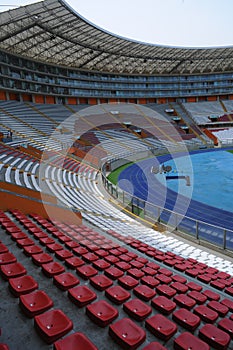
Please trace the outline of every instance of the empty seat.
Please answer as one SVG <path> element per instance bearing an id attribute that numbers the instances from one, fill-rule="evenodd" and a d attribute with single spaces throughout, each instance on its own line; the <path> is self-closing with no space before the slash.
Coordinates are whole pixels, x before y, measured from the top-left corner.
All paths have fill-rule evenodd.
<path id="1" fill-rule="evenodd" d="M 10 279 L 11 278 L 18 277 L 26 274 L 27 272 L 27 270 L 25 268 L 21 263 L 16 262 L 14 263 L 3 265 L 2 264 L 0 269 L 2 277 L 6 280 Z"/>
<path id="2" fill-rule="evenodd" d="M 106 297 L 113 302 L 118 305 L 123 303 L 131 297 L 130 293 L 123 288 L 119 286 L 113 286 L 109 288 L 108 288 L 105 292 Z"/>
<path id="3" fill-rule="evenodd" d="M 17 244 L 19 248 L 22 248 L 27 246 L 31 246 L 35 245 L 35 243 L 32 239 L 28 238 L 24 238 L 26 239 L 21 239 L 17 241 Z"/>
<path id="4" fill-rule="evenodd" d="M 131 267 L 132 266 L 128 263 L 123 261 L 118 261 L 120 262 L 116 262 L 115 266 L 123 271 L 126 271 L 130 269 Z"/>
<path id="5" fill-rule="evenodd" d="M 110 263 L 106 261 L 103 259 L 99 259 L 95 261 L 94 260 L 93 265 L 97 270 L 102 271 L 110 267 Z"/>
<path id="6" fill-rule="evenodd" d="M 12 253 L 8 252 L 4 253 L 1 253 L 0 256 L 0 265 L 3 265 L 12 263 L 16 262 L 17 259 L 16 258 Z"/>
<path id="7" fill-rule="evenodd" d="M 169 286 L 165 284 L 163 285 L 159 285 L 156 289 L 157 293 L 159 294 L 167 297 L 170 298 L 174 297 L 176 293 L 176 290 Z"/>
<path id="8" fill-rule="evenodd" d="M 35 316 L 34 321 L 34 325 L 36 330 L 42 338 L 43 340 L 49 344 L 53 343 L 60 338 L 67 334 L 73 328 L 73 324 L 71 320 L 63 313 L 64 312 L 58 309 L 57 309 L 55 310 L 51 310 L 47 311 L 42 314 Z"/>
<path id="9" fill-rule="evenodd" d="M 153 342 L 147 345 L 147 346 L 142 349 L 143 350 L 166 350 L 168 349 L 164 347 L 164 346 L 157 342 Z"/>
<path id="10" fill-rule="evenodd" d="M 0 254 L 5 253 L 7 253 L 9 251 L 7 247 L 8 246 L 6 246 L 2 243 L 0 243 Z"/>
<path id="11" fill-rule="evenodd" d="M 89 252 L 87 253 L 82 256 L 83 260 L 89 263 L 93 262 L 94 261 L 98 260 L 98 255 L 95 254 L 91 252 Z"/>
<path id="12" fill-rule="evenodd" d="M 60 289 L 64 291 L 69 289 L 72 288 L 78 284 L 79 284 L 79 279 L 71 273 L 67 272 L 66 272 L 55 275 L 54 276 L 53 281 L 54 285 L 55 285 Z"/>
<path id="13" fill-rule="evenodd" d="M 170 286 L 175 289 L 178 293 L 186 293 L 188 291 L 188 287 L 184 284 L 179 282 L 175 282 L 170 285 Z"/>
<path id="14" fill-rule="evenodd" d="M 71 252 L 68 250 L 63 249 L 61 250 L 56 250 L 55 252 L 55 256 L 59 259 L 63 261 L 64 260 L 73 256 L 72 252 Z"/>
<path id="15" fill-rule="evenodd" d="M 32 257 L 32 261 L 33 261 L 35 265 L 40 266 L 41 266 L 46 263 L 52 262 L 53 260 L 53 259 L 49 254 L 42 252 L 44 253 L 37 254 L 33 254 Z"/>
<path id="16" fill-rule="evenodd" d="M 21 296 L 20 295 L 29 293 L 33 291 L 38 288 L 38 284 L 37 283 L 32 276 L 28 275 L 24 275 L 24 276 L 17 277 L 15 278 L 11 278 L 9 281 L 9 288 L 13 295 L 17 297 Z"/>
<path id="17" fill-rule="evenodd" d="M 80 258 L 75 256 L 72 256 L 72 257 L 65 259 L 65 264 L 70 268 L 75 269 L 80 266 L 84 265 L 84 261 Z"/>
<path id="18" fill-rule="evenodd" d="M 90 284 L 92 285 L 98 290 L 102 291 L 106 289 L 112 285 L 113 284 L 112 280 L 107 277 L 108 276 L 102 275 L 97 275 L 95 276 L 90 278 Z"/>
<path id="19" fill-rule="evenodd" d="M 188 296 L 195 300 L 197 304 L 204 304 L 206 302 L 207 298 L 208 297 L 203 294 L 194 290 L 192 291 L 187 293 Z"/>
<path id="20" fill-rule="evenodd" d="M 93 267 L 89 265 L 84 265 L 79 267 L 78 268 L 77 266 L 76 271 L 80 277 L 81 276 L 84 279 L 86 280 L 98 274 L 98 271 Z"/>
<path id="21" fill-rule="evenodd" d="M 106 269 L 105 268 L 104 274 L 113 280 L 115 280 L 119 278 L 124 275 L 124 272 L 121 270 L 115 267 L 110 267 Z"/>
<path id="22" fill-rule="evenodd" d="M 132 277 L 136 279 L 140 279 L 144 276 L 144 272 L 136 268 L 132 268 L 132 269 L 127 270 L 127 274 Z"/>
<path id="23" fill-rule="evenodd" d="M 166 317 L 162 315 L 158 314 L 155 315 L 146 320 L 145 324 L 147 329 L 157 337 L 160 339 L 165 340 L 165 341 L 169 339 L 176 333 L 177 329 L 177 328 L 176 324 L 171 321 Z"/>
<path id="24" fill-rule="evenodd" d="M 157 279 L 161 282 L 159 283 L 168 284 L 172 282 L 172 279 L 169 277 L 165 275 L 161 274 L 157 274 L 156 276 L 156 280 Z"/>
<path id="25" fill-rule="evenodd" d="M 193 299 L 184 294 L 179 294 L 174 297 L 174 302 L 175 300 L 176 304 L 189 310 L 190 310 L 196 305 L 196 301 Z"/>
<path id="26" fill-rule="evenodd" d="M 10 350 L 7 344 L 3 343 L 0 343 L 0 350 Z"/>
<path id="27" fill-rule="evenodd" d="M 206 290 L 201 293 L 206 296 L 209 300 L 213 300 L 218 301 L 220 299 L 220 295 L 219 294 L 214 292 L 210 290 Z"/>
<path id="28" fill-rule="evenodd" d="M 188 282 L 186 285 L 188 286 L 189 290 L 193 290 L 195 291 L 202 292 L 200 291 L 204 288 L 202 286 L 191 281 L 192 282 Z"/>
<path id="29" fill-rule="evenodd" d="M 76 286 L 74 287 L 69 289 L 68 292 L 68 296 L 73 303 L 75 303 L 78 307 L 82 307 L 85 306 L 95 300 L 97 297 L 96 293 L 86 286 Z"/>
<path id="30" fill-rule="evenodd" d="M 124 318 L 118 321 L 117 321 L 109 326 L 109 334 L 119 345 L 125 349 L 132 350 L 136 349 L 138 347 L 144 342 L 146 338 L 146 334 L 144 330 L 128 318 Z"/>
<path id="31" fill-rule="evenodd" d="M 141 283 L 146 285 L 151 288 L 154 288 L 160 284 L 160 283 L 157 279 L 152 276 L 144 276 L 143 278 L 142 276 Z"/>
<path id="32" fill-rule="evenodd" d="M 75 333 L 74 333 L 65 337 L 65 338 L 58 340 L 54 343 L 54 349 L 57 350 L 98 350 L 96 346 L 82 333 L 77 332 Z M 78 343 L 78 347 L 77 349 L 77 345 Z"/>
<path id="33" fill-rule="evenodd" d="M 63 266 L 57 262 L 52 261 L 52 262 L 47 263 L 42 265 L 42 270 L 45 275 L 50 278 L 61 273 L 65 271 L 65 270 L 64 266 Z"/>
<path id="34" fill-rule="evenodd" d="M 86 313 L 91 320 L 101 327 L 105 327 L 118 317 L 118 310 L 116 309 L 107 302 L 103 300 L 101 300 L 87 306 L 86 309 Z"/>
<path id="35" fill-rule="evenodd" d="M 219 315 L 219 316 L 223 317 L 227 314 L 229 310 L 227 306 L 224 305 L 217 301 L 213 300 L 211 301 L 206 305 L 213 310 L 215 310 Z"/>
<path id="36" fill-rule="evenodd" d="M 230 336 L 232 340 L 233 338 L 233 320 L 226 318 L 225 318 L 221 320 L 220 321 L 218 324 L 218 328 L 219 328 L 224 331 L 228 333 Z"/>
<path id="37" fill-rule="evenodd" d="M 181 334 L 174 340 L 174 349 L 177 350 L 185 350 L 189 349 L 196 350 L 208 350 L 210 349 L 209 345 L 204 342 L 192 334 L 188 332 L 185 332 Z"/>
<path id="38" fill-rule="evenodd" d="M 218 313 L 208 307 L 204 305 L 200 305 L 194 309 L 194 313 L 200 317 L 204 322 L 213 323 L 215 322 L 218 317 Z"/>
<path id="39" fill-rule="evenodd" d="M 40 290 L 37 290 L 33 292 L 28 294 L 22 295 L 20 295 L 19 302 L 20 307 L 27 316 L 32 318 L 33 317 L 48 310 L 49 309 L 53 306 L 53 302 L 52 300 L 44 291 Z"/>
<path id="40" fill-rule="evenodd" d="M 227 349 L 229 342 L 230 344 L 230 339 L 231 339 L 228 333 L 225 332 L 215 326 L 211 324 L 205 324 L 199 331 L 199 337 L 211 346 L 217 349 L 223 349 L 223 350 Z"/>
<path id="41" fill-rule="evenodd" d="M 55 252 L 61 250 L 63 250 L 63 246 L 61 244 L 57 243 L 49 243 L 51 244 L 47 244 L 46 247 L 50 252 Z"/>
<path id="42" fill-rule="evenodd" d="M 123 276 L 118 279 L 118 283 L 126 289 L 130 290 L 131 289 L 132 289 L 137 286 L 139 282 L 138 281 L 138 280 L 130 276 L 124 275 L 126 276 Z"/>
<path id="43" fill-rule="evenodd" d="M 35 254 L 39 254 L 43 252 L 42 248 L 36 245 L 31 245 L 33 246 L 25 246 L 24 249 L 24 254 L 27 256 L 31 256 Z"/>
<path id="44" fill-rule="evenodd" d="M 133 318 L 138 321 L 141 321 L 148 317 L 152 311 L 151 307 L 146 304 L 139 299 L 136 298 L 124 303 L 123 308 L 126 313 Z"/>
<path id="45" fill-rule="evenodd" d="M 200 317 L 194 314 L 188 310 L 184 308 L 180 308 L 180 309 L 175 311 L 172 316 L 172 318 L 173 320 L 184 328 L 185 328 L 190 331 L 193 331 L 199 326 L 200 322 Z"/>
<path id="46" fill-rule="evenodd" d="M 222 302 L 220 303 L 228 307 L 231 312 L 233 312 L 233 301 L 229 299 L 225 298 L 226 299 L 223 299 L 219 302 Z"/>
<path id="47" fill-rule="evenodd" d="M 138 297 L 143 300 L 148 301 L 154 297 L 156 293 L 154 289 L 151 288 L 146 285 L 138 285 L 138 286 L 134 288 L 133 293 Z"/>
<path id="48" fill-rule="evenodd" d="M 173 301 L 164 296 L 159 296 L 153 299 L 152 298 L 151 304 L 155 309 L 166 315 L 170 314 L 176 307 L 176 303 Z"/>

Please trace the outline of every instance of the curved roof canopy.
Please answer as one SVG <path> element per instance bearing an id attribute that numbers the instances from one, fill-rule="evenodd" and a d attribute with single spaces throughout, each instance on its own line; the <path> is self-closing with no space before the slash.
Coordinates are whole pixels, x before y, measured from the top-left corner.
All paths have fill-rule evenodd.
<path id="1" fill-rule="evenodd" d="M 46 0 L 37 3 L 0 13 L 0 49 L 10 53 L 18 55 L 38 61 L 64 66 L 100 72 L 135 74 L 164 74 L 168 75 L 183 74 L 192 74 L 233 71 L 233 47 L 199 48 L 183 48 L 162 46 L 143 43 L 120 37 L 101 29 L 89 22 L 77 13 L 66 3 L 62 0 Z"/>

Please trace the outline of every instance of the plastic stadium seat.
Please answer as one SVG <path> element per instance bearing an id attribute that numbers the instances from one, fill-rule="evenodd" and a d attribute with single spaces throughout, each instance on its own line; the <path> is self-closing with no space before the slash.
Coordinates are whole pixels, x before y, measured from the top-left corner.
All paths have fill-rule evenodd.
<path id="1" fill-rule="evenodd" d="M 26 315 L 31 318 L 50 309 L 53 305 L 53 301 L 52 300 L 44 291 L 40 290 L 37 290 L 33 292 L 28 294 L 22 295 L 20 295 L 19 300 L 19 304 L 21 308 Z"/>
<path id="2" fill-rule="evenodd" d="M 157 342 L 153 342 L 147 345 L 147 346 L 142 349 L 143 350 L 166 350 L 168 349 L 164 347 L 164 346 Z"/>
<path id="3" fill-rule="evenodd" d="M 105 256 L 109 255 L 109 252 L 104 249 L 99 249 L 95 251 L 95 255 L 96 254 L 101 258 L 105 257 Z"/>
<path id="4" fill-rule="evenodd" d="M 71 273 L 67 272 L 62 273 L 57 275 L 54 275 L 53 281 L 54 285 L 55 285 L 60 289 L 64 291 L 74 287 L 80 282 L 78 278 Z"/>
<path id="5" fill-rule="evenodd" d="M 96 346 L 82 333 L 75 332 L 77 333 L 74 333 L 65 337 L 65 338 L 59 340 L 54 343 L 54 350 L 98 350 Z M 78 343 L 78 347 L 77 349 L 77 345 Z"/>
<path id="6" fill-rule="evenodd" d="M 55 243 L 55 240 L 49 237 L 40 237 L 39 239 L 40 243 L 44 246 L 48 246 L 47 245 Z"/>
<path id="7" fill-rule="evenodd" d="M 28 246 L 24 247 L 24 254 L 27 256 L 31 256 L 35 254 L 39 254 L 43 252 L 42 248 L 36 245 L 32 245 L 34 246 Z"/>
<path id="8" fill-rule="evenodd" d="M 125 276 L 127 275 L 123 276 L 118 279 L 118 283 L 123 287 L 128 290 L 132 289 L 137 286 L 139 282 L 138 281 L 138 280 L 130 276 Z"/>
<path id="9" fill-rule="evenodd" d="M 153 307 L 163 314 L 167 315 L 171 313 L 176 307 L 176 303 L 173 301 L 164 296 L 159 296 L 153 299 L 152 298 L 151 304 Z"/>
<path id="10" fill-rule="evenodd" d="M 7 344 L 1 343 L 0 344 L 0 350 L 10 350 L 10 349 Z"/>
<path id="11" fill-rule="evenodd" d="M 27 272 L 27 271 L 21 263 L 16 262 L 14 263 L 3 265 L 1 265 L 1 274 L 4 279 L 7 280 L 11 278 L 18 277 L 25 275 Z"/>
<path id="12" fill-rule="evenodd" d="M 208 297 L 203 294 L 194 290 L 192 291 L 187 293 L 187 295 L 195 300 L 197 304 L 204 304 L 206 302 L 207 298 Z"/>
<path id="13" fill-rule="evenodd" d="M 196 301 L 193 299 L 184 294 L 179 294 L 174 297 L 174 302 L 175 300 L 176 304 L 189 310 L 190 310 L 196 305 Z"/>
<path id="14" fill-rule="evenodd" d="M 80 277 L 81 276 L 84 279 L 86 280 L 98 274 L 98 272 L 95 268 L 90 265 L 84 265 L 79 267 L 78 268 L 77 266 L 76 271 Z"/>
<path id="15" fill-rule="evenodd" d="M 24 233 L 21 231 L 19 232 L 15 232 L 11 234 L 11 239 L 15 241 L 19 240 L 20 239 L 25 239 L 29 237 Z"/>
<path id="16" fill-rule="evenodd" d="M 63 246 L 58 243 L 49 243 L 51 244 L 47 244 L 46 247 L 49 251 L 53 253 L 54 252 L 59 250 L 63 250 Z"/>
<path id="17" fill-rule="evenodd" d="M 113 255 L 109 255 L 104 258 L 104 259 L 111 264 L 115 264 L 116 262 L 120 261 L 120 259 Z"/>
<path id="18" fill-rule="evenodd" d="M 167 276 L 162 274 L 158 274 L 157 276 L 156 274 L 156 279 L 157 279 L 161 282 L 159 283 L 168 284 L 172 282 L 172 279 L 171 278 Z"/>
<path id="19" fill-rule="evenodd" d="M 94 260 L 93 265 L 97 270 L 102 271 L 108 268 L 109 266 L 110 268 L 110 263 L 109 263 L 103 259 L 99 259 L 95 261 Z"/>
<path id="20" fill-rule="evenodd" d="M 179 282 L 174 282 L 169 285 L 177 291 L 177 293 L 186 293 L 188 291 L 188 287 L 186 285 Z"/>
<path id="21" fill-rule="evenodd" d="M 220 295 L 217 293 L 210 290 L 206 290 L 201 293 L 206 296 L 209 300 L 213 300 L 218 301 L 220 299 Z"/>
<path id="22" fill-rule="evenodd" d="M 115 267 L 110 267 L 106 269 L 105 268 L 104 274 L 113 280 L 115 280 L 119 278 L 124 275 L 124 272 L 121 270 Z"/>
<path id="23" fill-rule="evenodd" d="M 170 298 L 174 297 L 176 293 L 176 290 L 169 286 L 165 284 L 163 285 L 161 285 L 156 288 L 157 293 L 159 294 L 167 297 Z"/>
<path id="24" fill-rule="evenodd" d="M 156 293 L 154 289 L 151 288 L 146 285 L 140 285 L 136 287 L 135 287 L 133 291 L 134 294 L 139 298 L 143 300 L 148 301 L 154 297 Z"/>
<path id="25" fill-rule="evenodd" d="M 2 243 L 0 243 L 0 254 L 5 253 L 7 253 L 9 251 L 7 247 L 8 246 L 6 246 Z"/>
<path id="26" fill-rule="evenodd" d="M 74 254 L 79 255 L 77 256 L 81 256 L 89 252 L 88 251 L 85 247 L 80 246 L 76 248 L 75 248 L 72 250 Z"/>
<path id="27" fill-rule="evenodd" d="M 213 310 L 215 310 L 219 315 L 219 316 L 223 317 L 227 314 L 229 310 L 227 306 L 224 305 L 217 301 L 213 300 L 211 301 L 206 305 Z"/>
<path id="28" fill-rule="evenodd" d="M 134 260 L 135 261 L 131 261 L 130 264 L 133 268 L 142 269 L 144 266 L 144 264 L 138 261 Z"/>
<path id="29" fill-rule="evenodd" d="M 120 261 L 116 263 L 115 266 L 120 269 L 120 270 L 125 271 L 129 270 L 131 267 L 132 266 L 128 263 L 123 261 Z"/>
<path id="30" fill-rule="evenodd" d="M 45 275 L 50 278 L 61 273 L 65 271 L 65 270 L 64 266 L 63 266 L 57 262 L 52 261 L 52 262 L 47 263 L 42 265 L 42 270 Z"/>
<path id="31" fill-rule="evenodd" d="M 157 271 L 156 270 L 146 266 L 147 267 L 143 267 L 142 269 L 142 273 L 143 271 L 145 275 L 153 276 L 157 274 Z"/>
<path id="32" fill-rule="evenodd" d="M 142 321 L 143 320 L 151 314 L 152 310 L 152 308 L 143 302 L 139 299 L 135 298 L 137 299 L 132 299 L 129 301 L 123 304 L 123 308 L 126 313 L 133 318 L 138 321 Z"/>
<path id="33" fill-rule="evenodd" d="M 228 333 L 225 332 L 215 326 L 211 324 L 205 324 L 199 331 L 199 337 L 208 344 L 216 349 L 221 349 L 226 350 L 231 339 Z"/>
<path id="34" fill-rule="evenodd" d="M 229 318 L 225 318 L 221 320 L 220 321 L 218 324 L 218 328 L 219 328 L 224 331 L 228 333 L 230 336 L 232 340 L 233 338 L 233 320 L 227 319 Z"/>
<path id="35" fill-rule="evenodd" d="M 106 297 L 114 303 L 118 305 L 122 304 L 123 303 L 130 298 L 131 294 L 127 291 L 121 287 L 119 286 L 114 286 L 109 288 L 105 291 L 105 293 Z"/>
<path id="36" fill-rule="evenodd" d="M 177 350 L 185 350 L 189 349 L 196 350 L 208 350 L 210 349 L 209 345 L 204 342 L 192 334 L 188 332 L 185 332 L 181 334 L 174 340 L 174 349 Z"/>
<path id="37" fill-rule="evenodd" d="M 80 258 L 76 256 L 72 256 L 72 257 L 65 259 L 65 263 L 69 268 L 76 269 L 76 268 L 81 266 L 84 265 L 84 261 Z"/>
<path id="38" fill-rule="evenodd" d="M 34 325 L 36 330 L 42 338 L 43 340 L 49 344 L 53 343 L 60 338 L 67 334 L 73 327 L 73 323 L 61 310 L 57 309 L 55 310 L 50 310 L 45 312 L 45 313 L 35 316 L 34 321 Z"/>
<path id="39" fill-rule="evenodd" d="M 136 349 L 144 342 L 146 338 L 146 334 L 144 330 L 128 318 L 124 318 L 118 321 L 117 321 L 109 326 L 109 335 L 123 348 L 128 350 L 132 350 Z"/>
<path id="40" fill-rule="evenodd" d="M 160 268 L 158 272 L 161 274 L 162 274 L 169 277 L 172 276 L 173 273 L 171 273 L 173 272 L 165 268 Z"/>
<path id="41" fill-rule="evenodd" d="M 215 281 L 211 281 L 210 284 L 211 286 L 219 290 L 223 290 L 225 287 L 225 285 L 217 280 Z"/>
<path id="42" fill-rule="evenodd" d="M 152 276 L 145 276 L 141 279 L 141 283 L 146 285 L 151 288 L 154 288 L 160 284 L 160 283 L 157 279 Z"/>
<path id="43" fill-rule="evenodd" d="M 215 322 L 218 317 L 218 313 L 208 307 L 204 305 L 200 305 L 194 309 L 194 313 L 200 317 L 204 322 L 213 323 Z"/>
<path id="44" fill-rule="evenodd" d="M 29 293 L 33 291 L 38 288 L 38 284 L 37 283 L 32 276 L 28 275 L 24 275 L 24 276 L 13 278 L 12 277 L 9 281 L 9 288 L 13 295 L 17 297 L 21 296 L 20 295 Z"/>
<path id="45" fill-rule="evenodd" d="M 185 328 L 190 331 L 193 331 L 199 326 L 200 322 L 200 317 L 196 315 L 184 308 L 180 308 L 173 313 L 172 318 L 173 320 L 184 328 Z"/>
<path id="46" fill-rule="evenodd" d="M 128 275 L 136 279 L 141 279 L 145 274 L 144 272 L 136 268 L 132 268 L 132 269 L 127 270 L 127 275 Z"/>
<path id="47" fill-rule="evenodd" d="M 79 243 L 73 240 L 65 242 L 65 246 L 70 249 L 71 249 L 75 248 L 79 246 Z"/>
<path id="48" fill-rule="evenodd" d="M 23 248 L 27 246 L 31 246 L 36 244 L 35 243 L 32 239 L 28 238 L 23 239 L 17 240 L 17 244 L 19 248 Z"/>
<path id="49" fill-rule="evenodd" d="M 33 254 L 32 256 L 32 260 L 35 265 L 40 266 L 41 266 L 46 263 L 52 262 L 53 260 L 52 256 L 48 254 L 43 252 L 44 253 L 37 254 Z"/>
<path id="50" fill-rule="evenodd" d="M 231 300 L 226 298 L 220 301 L 221 303 L 222 304 L 228 307 L 231 312 L 233 312 L 233 300 Z"/>
<path id="51" fill-rule="evenodd" d="M 68 296 L 72 302 L 76 304 L 78 307 L 82 307 L 85 306 L 93 301 L 97 298 L 97 296 L 94 291 L 93 291 L 89 288 L 86 286 L 77 286 L 68 290 Z"/>
<path id="52" fill-rule="evenodd" d="M 95 276 L 90 278 L 90 284 L 96 288 L 98 290 L 102 291 L 106 289 L 111 286 L 112 286 L 113 283 L 111 279 L 110 279 L 104 275 L 97 275 Z"/>
<path id="53" fill-rule="evenodd" d="M 189 282 L 186 284 L 191 291 L 193 290 L 199 292 L 201 292 L 203 288 L 202 286 L 191 281 L 192 282 Z"/>
<path id="54" fill-rule="evenodd" d="M 171 277 L 173 281 L 185 284 L 187 281 L 187 279 L 182 276 L 178 275 L 175 275 L 171 276 Z M 189 286 L 188 287 L 189 289 Z"/>
<path id="55" fill-rule="evenodd" d="M 167 341 L 168 340 L 176 333 L 177 329 L 177 328 L 176 324 L 171 321 L 166 317 L 162 315 L 158 314 L 155 315 L 146 320 L 145 324 L 147 329 L 153 334 L 160 339 Z"/>
<path id="56" fill-rule="evenodd" d="M 116 309 L 107 302 L 103 300 L 101 300 L 91 304 L 86 307 L 86 313 L 91 320 L 99 326 L 101 327 L 105 327 L 118 317 L 118 310 Z"/>
<path id="57" fill-rule="evenodd" d="M 225 289 L 225 293 L 226 293 L 233 297 L 233 287 L 229 287 Z"/>
<path id="58" fill-rule="evenodd" d="M 63 261 L 67 259 L 68 258 L 69 258 L 73 257 L 73 253 L 68 250 L 62 249 L 63 250 L 59 250 L 55 251 L 55 255 L 58 259 Z"/>
<path id="59" fill-rule="evenodd" d="M 17 259 L 16 258 L 12 253 L 8 252 L 0 254 L 0 265 L 3 265 L 12 263 L 16 262 Z"/>
<path id="60" fill-rule="evenodd" d="M 91 252 L 89 252 L 85 254 L 83 256 L 82 254 L 82 259 L 88 263 L 90 263 L 99 259 L 98 255 L 95 254 Z"/>

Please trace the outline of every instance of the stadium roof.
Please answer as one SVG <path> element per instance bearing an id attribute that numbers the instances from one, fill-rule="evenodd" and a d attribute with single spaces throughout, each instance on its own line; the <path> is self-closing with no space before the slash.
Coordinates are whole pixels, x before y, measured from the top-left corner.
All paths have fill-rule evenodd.
<path id="1" fill-rule="evenodd" d="M 4 51 L 38 61 L 64 66 L 100 72 L 135 74 L 164 74 L 168 75 L 206 73 L 233 71 L 233 47 L 197 48 L 182 48 L 148 44 L 127 39 L 113 34 L 94 25 L 74 11 L 64 0 L 47 0 L 0 13 L 0 49 Z"/>

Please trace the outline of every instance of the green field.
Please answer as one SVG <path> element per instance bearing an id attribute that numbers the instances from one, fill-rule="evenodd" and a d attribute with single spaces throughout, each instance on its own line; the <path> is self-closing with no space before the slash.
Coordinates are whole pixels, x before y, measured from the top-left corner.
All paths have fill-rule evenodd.
<path id="1" fill-rule="evenodd" d="M 133 164 L 134 163 L 130 162 L 118 168 L 109 174 L 107 178 L 109 181 L 115 185 L 117 184 L 118 180 L 118 178 L 121 172 L 125 169 Z"/>

